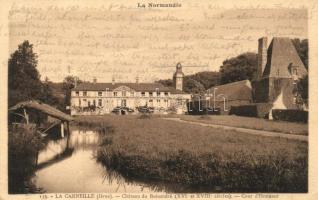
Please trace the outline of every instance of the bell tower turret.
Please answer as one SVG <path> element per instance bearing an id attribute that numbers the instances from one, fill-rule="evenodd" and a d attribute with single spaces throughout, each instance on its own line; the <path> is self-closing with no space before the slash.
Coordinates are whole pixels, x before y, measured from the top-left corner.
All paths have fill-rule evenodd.
<path id="1" fill-rule="evenodd" d="M 182 67 L 180 63 L 179 62 L 176 66 L 176 72 L 174 74 L 173 78 L 173 82 L 175 89 L 182 91 L 183 89 L 183 83 L 184 73 L 182 71 Z"/>

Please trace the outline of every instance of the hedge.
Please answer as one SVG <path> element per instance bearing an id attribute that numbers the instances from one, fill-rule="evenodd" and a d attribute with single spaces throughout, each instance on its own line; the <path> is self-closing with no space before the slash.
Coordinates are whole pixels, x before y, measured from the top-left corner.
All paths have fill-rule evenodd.
<path id="1" fill-rule="evenodd" d="M 294 122 L 300 122 L 307 123 L 308 121 L 308 111 L 301 110 L 289 109 L 273 109 L 272 111 L 272 115 L 274 120 L 278 120 Z"/>
<path id="2" fill-rule="evenodd" d="M 272 108 L 272 104 L 268 103 L 257 103 L 255 104 L 244 105 L 236 106 L 231 106 L 231 108 L 229 114 L 232 115 L 230 114 L 241 116 L 253 117 L 266 118 L 268 117 L 268 114 L 271 108 Z"/>

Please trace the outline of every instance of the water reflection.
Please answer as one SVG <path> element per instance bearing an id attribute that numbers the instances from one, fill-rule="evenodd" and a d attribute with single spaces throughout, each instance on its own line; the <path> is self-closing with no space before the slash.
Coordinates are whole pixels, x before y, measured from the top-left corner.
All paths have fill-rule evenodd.
<path id="1" fill-rule="evenodd" d="M 59 155 L 63 155 L 67 146 L 67 138 L 65 138 L 49 142 L 46 149 L 40 152 L 38 160 L 39 166 L 43 166 L 38 169 L 35 177 L 33 180 L 37 187 L 43 188 L 45 192 L 95 192 L 155 192 L 152 188 L 145 186 L 144 184 L 131 181 L 128 181 L 118 174 L 114 172 L 109 172 L 93 157 L 97 149 L 100 136 L 97 132 L 90 131 L 72 130 L 69 140 L 68 149 L 71 149 L 71 153 L 67 154 L 67 156 L 60 156 L 59 159 L 54 159 Z"/>

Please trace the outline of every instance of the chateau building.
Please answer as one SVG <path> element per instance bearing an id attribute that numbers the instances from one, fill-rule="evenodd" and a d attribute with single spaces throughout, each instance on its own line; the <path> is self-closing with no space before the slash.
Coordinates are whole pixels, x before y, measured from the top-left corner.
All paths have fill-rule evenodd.
<path id="1" fill-rule="evenodd" d="M 96 79 L 91 83 L 82 83 L 75 87 L 71 92 L 71 115 L 107 114 L 117 109 L 123 111 L 122 114 L 127 114 L 129 110 L 133 113 L 138 113 L 138 107 L 147 107 L 152 109 L 156 113 L 162 113 L 173 112 L 179 114 L 185 113 L 187 110 L 186 102 L 190 101 L 191 95 L 182 91 L 183 85 L 183 75 L 181 63 L 177 63 L 176 71 L 173 77 L 174 83 L 173 82 L 174 87 L 166 87 L 159 83 L 139 83 L 138 78 L 135 83 L 116 83 L 114 78 L 111 83 L 98 83 Z"/>

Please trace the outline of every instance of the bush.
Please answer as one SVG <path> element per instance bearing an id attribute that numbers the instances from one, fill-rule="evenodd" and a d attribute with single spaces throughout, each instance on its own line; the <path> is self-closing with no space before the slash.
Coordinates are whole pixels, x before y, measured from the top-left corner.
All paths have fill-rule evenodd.
<path id="1" fill-rule="evenodd" d="M 300 122 L 307 123 L 308 121 L 308 111 L 299 110 L 295 110 L 289 109 L 287 110 L 283 109 L 273 109 L 272 111 L 272 115 L 274 120 L 279 120 L 293 122 Z"/>
<path id="2" fill-rule="evenodd" d="M 272 104 L 266 103 L 258 103 L 256 104 L 245 105 L 235 106 L 231 106 L 231 108 L 229 114 L 232 115 L 252 117 L 267 118 L 269 112 L 272 107 Z"/>
<path id="3" fill-rule="evenodd" d="M 25 126 L 23 127 L 19 126 L 14 128 L 10 127 L 9 132 L 8 166 L 9 184 L 9 193 L 19 193 L 34 192 L 29 190 L 34 189 L 29 179 L 33 176 L 35 168 L 37 154 L 45 145 L 39 133 L 37 133 L 35 127 L 31 127 Z"/>

